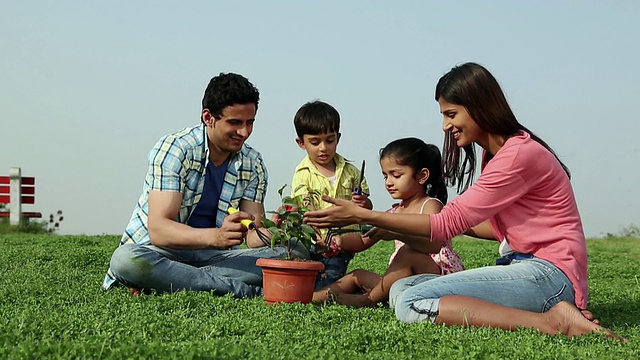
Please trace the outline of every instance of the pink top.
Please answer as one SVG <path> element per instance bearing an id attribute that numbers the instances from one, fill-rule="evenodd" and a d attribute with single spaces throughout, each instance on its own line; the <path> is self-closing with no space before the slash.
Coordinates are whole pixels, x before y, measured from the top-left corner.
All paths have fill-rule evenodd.
<path id="1" fill-rule="evenodd" d="M 521 253 L 529 253 L 539 258 L 549 261 L 562 270 L 572 283 L 575 291 L 575 305 L 581 309 L 586 309 L 588 292 L 587 285 L 587 254 L 584 234 L 580 217 L 570 181 L 560 164 L 551 153 L 538 143 L 530 138 L 528 133 L 522 132 L 517 136 L 511 137 L 483 169 L 480 176 L 469 189 L 449 203 L 437 214 L 431 214 L 431 238 L 435 240 L 445 240 L 461 233 L 489 218 L 496 239 L 505 239 L 511 249 Z"/>
<path id="2" fill-rule="evenodd" d="M 464 270 L 462 262 L 459 256 L 453 248 L 451 239 L 448 239 L 443 242 L 442 247 L 438 253 L 433 253 L 429 254 L 437 265 L 438 265 L 441 271 L 441 276 L 459 271 Z M 389 263 L 390 265 L 399 250 L 405 244 L 399 240 L 395 240 L 395 249 L 390 258 Z M 423 203 L 419 213 L 421 214 L 427 202 L 433 200 L 441 203 L 439 199 L 435 198 L 429 198 Z M 389 212 L 395 213 L 396 209 L 402 204 L 395 204 Z"/>

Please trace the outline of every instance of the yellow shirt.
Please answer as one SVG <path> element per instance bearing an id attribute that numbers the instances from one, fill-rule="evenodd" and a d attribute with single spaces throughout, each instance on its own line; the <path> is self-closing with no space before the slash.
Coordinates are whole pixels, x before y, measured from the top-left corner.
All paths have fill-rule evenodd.
<path id="1" fill-rule="evenodd" d="M 291 189 L 292 189 L 291 196 L 306 195 L 312 190 L 316 190 L 321 194 L 325 194 L 331 197 L 350 200 L 354 188 L 359 185 L 360 169 L 348 162 L 337 153 L 334 158 L 336 166 L 334 180 L 332 184 L 329 178 L 322 174 L 307 156 L 297 165 L 293 178 Z M 369 195 L 369 189 L 365 178 L 364 177 L 361 185 L 363 194 Z M 319 200 L 317 206 L 322 209 L 332 206 L 332 204 Z M 321 232 L 323 236 L 328 232 L 324 228 Z"/>

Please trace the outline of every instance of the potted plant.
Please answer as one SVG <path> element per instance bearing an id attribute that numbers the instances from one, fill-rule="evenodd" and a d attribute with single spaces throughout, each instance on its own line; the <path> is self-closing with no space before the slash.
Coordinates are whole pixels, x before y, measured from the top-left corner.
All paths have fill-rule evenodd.
<path id="1" fill-rule="evenodd" d="M 311 209 L 319 197 L 319 193 L 313 192 L 306 196 L 301 195 L 296 197 L 282 196 L 287 184 L 278 190 L 282 204 L 278 210 L 268 212 L 276 215 L 273 220 L 263 219 L 261 223 L 271 234 L 270 238 L 260 231 L 258 233 L 263 241 L 267 242 L 272 248 L 279 246 L 285 247 L 288 255 L 283 259 L 272 259 L 262 258 L 257 260 L 256 265 L 262 267 L 263 277 L 264 298 L 269 305 L 278 302 L 294 303 L 292 302 L 310 303 L 312 299 L 317 273 L 325 268 L 321 262 L 295 258 L 292 250 L 301 244 L 308 250 L 314 245 L 319 234 L 313 227 L 303 224 L 303 214 Z"/>

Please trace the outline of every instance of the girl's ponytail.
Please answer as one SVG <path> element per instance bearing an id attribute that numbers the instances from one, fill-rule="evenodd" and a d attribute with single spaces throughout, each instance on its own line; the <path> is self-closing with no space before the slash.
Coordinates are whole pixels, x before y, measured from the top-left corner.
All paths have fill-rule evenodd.
<path id="1" fill-rule="evenodd" d="M 443 173 L 443 165 L 441 153 L 438 147 L 432 144 L 425 144 L 426 156 L 429 160 L 427 162 L 427 168 L 430 174 L 427 183 L 427 195 L 434 197 L 441 201 L 445 205 L 448 199 L 448 194 L 447 187 Z"/>
<path id="2" fill-rule="evenodd" d="M 448 199 L 448 191 L 444 179 L 441 175 L 437 180 L 434 176 L 434 181 L 429 180 L 428 182 L 431 186 L 428 189 L 427 193 L 430 197 L 434 197 L 441 201 L 444 204 L 446 204 Z"/>

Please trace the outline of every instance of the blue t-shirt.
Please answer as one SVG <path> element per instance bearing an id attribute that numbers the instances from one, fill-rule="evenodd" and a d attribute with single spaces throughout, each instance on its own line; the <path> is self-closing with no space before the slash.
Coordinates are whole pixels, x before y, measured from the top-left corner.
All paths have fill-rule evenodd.
<path id="1" fill-rule="evenodd" d="M 196 228 L 211 228 L 216 227 L 216 218 L 218 203 L 224 180 L 225 174 L 230 160 L 227 160 L 219 166 L 215 166 L 210 160 L 207 165 L 203 191 L 200 200 L 188 220 L 187 225 Z"/>

